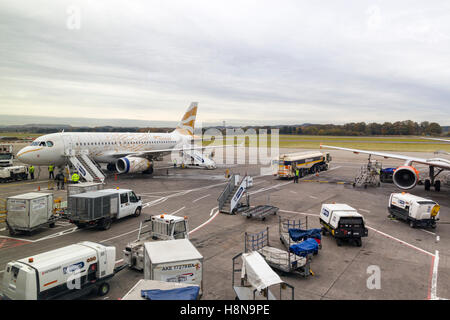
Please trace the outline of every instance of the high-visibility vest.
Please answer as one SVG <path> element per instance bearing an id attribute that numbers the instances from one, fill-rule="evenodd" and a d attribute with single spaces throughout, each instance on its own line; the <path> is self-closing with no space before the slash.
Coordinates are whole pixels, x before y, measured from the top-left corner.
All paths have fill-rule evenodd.
<path id="1" fill-rule="evenodd" d="M 53 171 L 53 167 L 51 164 L 48 168 L 48 171 L 51 172 Z"/>
<path id="2" fill-rule="evenodd" d="M 34 173 L 34 169 L 35 170 L 34 166 L 30 166 L 29 168 L 29 172 L 32 173 Z"/>
<path id="3" fill-rule="evenodd" d="M 295 171 L 297 177 L 298 175 L 299 177 L 299 170 L 298 169 Z"/>
<path id="4" fill-rule="evenodd" d="M 78 182 L 79 178 L 79 175 L 75 173 L 72 175 L 72 181 L 74 182 Z"/>

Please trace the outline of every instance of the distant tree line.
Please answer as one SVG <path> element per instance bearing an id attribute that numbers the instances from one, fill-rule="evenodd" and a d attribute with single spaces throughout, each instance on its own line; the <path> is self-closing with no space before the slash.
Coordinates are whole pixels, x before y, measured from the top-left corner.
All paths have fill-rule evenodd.
<path id="1" fill-rule="evenodd" d="M 324 124 L 326 125 L 316 125 L 312 124 L 296 126 L 284 126 L 280 127 L 280 134 L 316 135 L 347 136 L 360 136 L 383 135 L 440 135 L 444 131 L 438 123 L 426 121 L 419 123 L 408 120 L 406 121 L 398 121 L 393 123 L 389 122 L 384 122 L 383 124 L 375 123 L 366 124 L 365 122 L 349 123 L 342 125 Z"/>

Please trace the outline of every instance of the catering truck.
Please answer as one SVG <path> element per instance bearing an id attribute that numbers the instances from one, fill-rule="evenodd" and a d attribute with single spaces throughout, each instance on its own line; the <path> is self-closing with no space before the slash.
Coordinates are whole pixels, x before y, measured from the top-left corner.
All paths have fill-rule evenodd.
<path id="1" fill-rule="evenodd" d="M 323 152 L 309 151 L 296 153 L 284 154 L 279 155 L 278 159 L 274 159 L 273 164 L 274 174 L 280 178 L 294 178 L 296 169 L 298 169 L 300 178 L 305 176 L 305 175 L 327 170 L 332 159 L 329 152 L 321 153 Z"/>
<path id="2" fill-rule="evenodd" d="M 439 219 L 440 207 L 435 201 L 413 195 L 409 193 L 404 192 L 400 193 L 392 193 L 389 199 L 388 209 L 390 218 L 394 217 L 406 221 L 413 228 L 417 226 L 436 228 L 436 223 Z"/>
<path id="3" fill-rule="evenodd" d="M 97 243 L 85 241 L 18 260 L 9 262 L 6 266 L 3 274 L 2 295 L 4 299 L 20 300 L 74 299 L 96 291 L 99 296 L 106 295 L 109 291 L 108 281 L 118 272 L 123 269 L 123 265 L 115 269 L 116 260 L 115 247 L 102 245 Z"/>
<path id="4" fill-rule="evenodd" d="M 188 239 L 165 240 L 164 241 L 146 242 L 144 245 L 144 279 L 192 284 L 200 286 L 200 295 L 202 294 L 203 288 L 203 257 L 200 253 Z"/>
<path id="5" fill-rule="evenodd" d="M 14 157 L 13 154 L 13 145 L 11 144 L 0 144 L 0 167 L 5 167 L 12 166 Z"/>
<path id="6" fill-rule="evenodd" d="M 325 235 L 329 233 L 335 238 L 338 246 L 342 245 L 343 241 L 350 240 L 356 243 L 357 246 L 361 246 L 362 242 L 361 238 L 368 236 L 368 230 L 365 225 L 363 216 L 357 212 L 357 210 L 345 204 L 323 204 L 320 213 L 320 223 L 322 226 L 322 234 Z"/>
<path id="7" fill-rule="evenodd" d="M 141 221 L 137 238 L 135 241 L 128 243 L 123 251 L 125 263 L 131 268 L 141 271 L 144 267 L 144 243 L 151 241 L 160 240 L 189 239 L 189 226 L 187 217 L 183 217 L 161 214 L 163 215 L 156 215 L 152 216 L 148 219 Z"/>
<path id="8" fill-rule="evenodd" d="M 96 226 L 102 230 L 107 230 L 110 228 L 112 221 L 124 218 L 132 215 L 136 217 L 141 214 L 142 206 L 141 198 L 135 194 L 131 189 L 105 189 L 104 190 L 92 191 L 69 196 L 68 201 L 68 217 L 70 222 L 75 224 L 79 228 L 83 228 L 87 226 Z"/>

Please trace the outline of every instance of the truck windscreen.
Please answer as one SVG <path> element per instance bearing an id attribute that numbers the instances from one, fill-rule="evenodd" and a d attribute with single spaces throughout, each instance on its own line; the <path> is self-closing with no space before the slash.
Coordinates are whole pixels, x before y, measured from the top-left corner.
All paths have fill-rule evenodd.
<path id="1" fill-rule="evenodd" d="M 11 159 L 12 155 L 9 153 L 7 154 L 0 154 L 0 160 L 7 160 Z"/>

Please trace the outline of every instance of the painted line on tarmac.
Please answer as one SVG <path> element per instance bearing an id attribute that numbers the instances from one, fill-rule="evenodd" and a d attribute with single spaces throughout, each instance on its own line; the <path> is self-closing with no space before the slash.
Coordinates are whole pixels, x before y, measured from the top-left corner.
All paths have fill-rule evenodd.
<path id="1" fill-rule="evenodd" d="M 436 300 L 438 299 L 437 294 L 437 283 L 438 273 L 439 255 L 439 251 L 436 250 L 435 253 L 434 257 L 432 259 L 431 271 L 430 272 L 431 284 L 429 288 L 428 300 Z"/>
<path id="2" fill-rule="evenodd" d="M 183 207 L 169 214 L 170 215 L 177 215 L 175 214 L 183 210 L 184 208 L 185 210 L 185 206 L 183 206 Z"/>
<path id="3" fill-rule="evenodd" d="M 99 243 L 103 243 L 114 239 L 119 238 L 121 237 L 129 234 L 132 233 L 139 231 L 139 228 L 128 232 L 115 236 L 114 237 L 99 241 L 101 242 Z M 146 225 L 145 225 L 141 228 L 145 228 L 148 226 Z"/>
<path id="4" fill-rule="evenodd" d="M 218 207 L 213 207 L 215 208 L 211 209 L 210 216 L 210 218 L 205 222 L 189 232 L 189 235 L 202 228 L 215 219 L 215 218 L 219 213 Z M 215 211 L 217 208 L 217 210 L 214 214 L 214 209 Z"/>
<path id="5" fill-rule="evenodd" d="M 366 209 L 359 208 L 359 210 L 366 213 L 370 213 L 370 210 L 366 210 Z"/>
<path id="6" fill-rule="evenodd" d="M 319 199 L 317 197 L 310 195 L 308 196 L 313 199 Z"/>
<path id="7" fill-rule="evenodd" d="M 194 203 L 209 196 L 210 196 L 210 194 L 206 194 L 208 195 L 203 196 L 192 201 Z"/>
<path id="8" fill-rule="evenodd" d="M 428 233 L 434 236 L 436 236 L 436 233 L 434 233 L 430 231 L 422 229 L 418 229 L 424 232 Z"/>
<path id="9" fill-rule="evenodd" d="M 6 226 L 5 228 L 0 229 L 0 233 L 1 232 L 6 230 Z"/>

